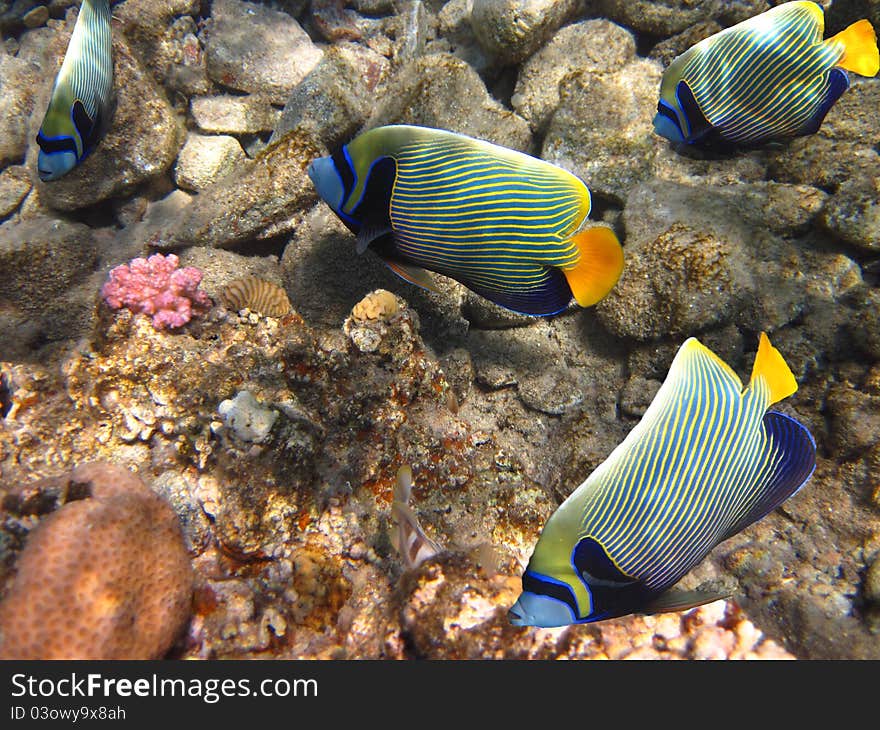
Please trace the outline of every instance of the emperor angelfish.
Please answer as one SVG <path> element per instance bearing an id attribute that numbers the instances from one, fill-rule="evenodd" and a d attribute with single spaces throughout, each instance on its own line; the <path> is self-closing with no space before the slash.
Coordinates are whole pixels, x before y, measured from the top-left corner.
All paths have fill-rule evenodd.
<path id="1" fill-rule="evenodd" d="M 38 158 L 38 174 L 42 181 L 55 180 L 68 173 L 91 152 L 106 130 L 112 117 L 114 98 L 110 0 L 83 0 L 63 62 L 56 78 L 49 104 L 36 139 L 40 147 Z"/>
<path id="2" fill-rule="evenodd" d="M 847 69 L 863 76 L 875 76 L 880 66 L 875 32 L 869 20 L 860 20 L 833 37 L 823 41 L 824 17 L 822 8 L 814 2 L 787 2 L 702 40 L 674 60 L 663 75 L 657 114 L 653 120 L 656 133 L 672 141 L 708 146 L 714 143 L 747 146 L 812 134 L 818 130 L 829 110 L 850 85 Z"/>
<path id="3" fill-rule="evenodd" d="M 372 249 L 397 275 L 422 288 L 435 289 L 425 269 L 453 278 L 481 296 L 514 311 L 532 315 L 554 315 L 567 307 L 573 295 L 580 306 L 591 306 L 607 295 L 619 278 L 623 265 L 623 251 L 611 228 L 598 226 L 578 231 L 592 205 L 589 191 L 580 179 L 557 166 L 516 151 L 451 132 L 415 126 L 395 125 L 368 130 L 332 155 L 314 160 L 307 171 L 321 197 L 357 237 L 357 253 Z"/>
<path id="4" fill-rule="evenodd" d="M 591 622 L 631 614 L 682 610 L 728 596 L 724 593 L 669 590 L 713 548 L 769 513 L 802 487 L 814 470 L 816 445 L 809 431 L 795 419 L 767 408 L 797 391 L 797 383 L 781 355 L 762 332 L 750 382 L 745 389 L 734 371 L 694 337 L 687 340 L 678 351 L 665 381 L 640 422 L 614 451 L 563 503 L 547 521 L 522 579 L 523 592 L 508 614 L 513 625 L 549 627 Z"/>

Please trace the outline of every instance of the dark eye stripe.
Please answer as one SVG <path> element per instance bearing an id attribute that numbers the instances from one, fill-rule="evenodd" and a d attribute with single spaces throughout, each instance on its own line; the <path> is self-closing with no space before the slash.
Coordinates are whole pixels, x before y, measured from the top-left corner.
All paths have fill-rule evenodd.
<path id="1" fill-rule="evenodd" d="M 40 132 L 37 136 L 37 141 L 40 147 L 45 154 L 52 154 L 62 152 L 68 152 L 77 153 L 76 145 L 73 139 L 69 136 L 55 137 L 47 137 Z"/>
<path id="2" fill-rule="evenodd" d="M 352 192 L 356 181 L 354 173 L 344 146 L 334 152 L 331 156 L 331 158 L 343 184 L 343 192 L 342 203 L 347 202 Z"/>
<path id="3" fill-rule="evenodd" d="M 547 596 L 555 599 L 568 605 L 575 619 L 580 618 L 576 601 L 572 590 L 567 586 L 559 582 L 549 580 L 532 572 L 527 571 L 522 578 L 522 583 L 523 591 Z"/>

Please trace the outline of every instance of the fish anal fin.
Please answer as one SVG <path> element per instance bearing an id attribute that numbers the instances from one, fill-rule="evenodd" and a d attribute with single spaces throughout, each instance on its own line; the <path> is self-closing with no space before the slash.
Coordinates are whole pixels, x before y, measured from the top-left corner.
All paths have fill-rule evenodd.
<path id="1" fill-rule="evenodd" d="M 880 69 L 880 52 L 878 52 L 876 33 L 870 21 L 864 18 L 852 24 L 839 33 L 825 41 L 826 46 L 836 43 L 842 44 L 844 48 L 844 54 L 837 65 L 842 68 L 867 77 L 875 77 Z"/>
<path id="2" fill-rule="evenodd" d="M 769 443 L 777 455 L 773 468 L 766 475 L 762 483 L 758 487 L 753 500 L 747 511 L 729 528 L 719 541 L 720 542 L 738 533 L 750 525 L 768 514 L 797 492 L 807 481 L 815 468 L 816 458 L 816 444 L 808 429 L 795 419 L 775 411 L 770 411 L 763 417 L 763 426 L 766 431 Z"/>
<path id="3" fill-rule="evenodd" d="M 770 394 L 770 404 L 778 402 L 795 393 L 798 388 L 797 381 L 781 354 L 771 344 L 765 332 L 762 332 L 751 376 L 750 386 L 758 378 L 763 378 L 769 388 Z"/>
<path id="4" fill-rule="evenodd" d="M 419 267 L 397 261 L 385 260 L 386 265 L 397 275 L 409 283 L 429 291 L 437 293 L 439 291 L 432 278 L 429 272 Z"/>
<path id="5" fill-rule="evenodd" d="M 662 593 L 643 606 L 637 613 L 650 614 L 683 611 L 716 601 L 730 598 L 732 594 L 728 591 L 709 591 L 697 589 L 689 591 L 671 589 Z"/>
<path id="6" fill-rule="evenodd" d="M 816 111 L 800 130 L 798 134 L 804 136 L 816 133 L 821 126 L 828 112 L 840 97 L 851 86 L 846 70 L 836 67 L 829 70 L 829 86 L 821 103 Z"/>
<path id="7" fill-rule="evenodd" d="M 619 279 L 623 270 L 624 260 L 623 250 L 613 230 L 601 224 L 576 233 L 573 238 L 580 254 L 577 264 L 570 269 L 562 269 L 570 288 L 578 304 L 583 307 L 592 306 L 607 296 Z"/>

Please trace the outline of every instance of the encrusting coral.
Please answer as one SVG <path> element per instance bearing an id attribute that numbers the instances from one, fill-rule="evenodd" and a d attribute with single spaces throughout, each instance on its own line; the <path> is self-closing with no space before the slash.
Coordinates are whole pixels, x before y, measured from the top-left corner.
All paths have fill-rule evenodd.
<path id="1" fill-rule="evenodd" d="M 166 654 L 183 629 L 192 609 L 193 573 L 177 517 L 165 501 L 146 487 L 139 477 L 120 466 L 97 462 L 79 466 L 71 473 L 71 484 L 90 484 L 91 498 L 69 502 L 46 518 L 28 536 L 27 543 L 18 560 L 16 575 L 0 607 L 0 659 L 159 659 Z"/>
<path id="2" fill-rule="evenodd" d="M 211 300 L 205 292 L 198 289 L 203 273 L 195 267 L 178 268 L 179 260 L 175 254 L 155 254 L 147 258 L 135 258 L 128 264 L 119 265 L 110 271 L 109 278 L 100 291 L 104 300 L 113 310 L 125 307 L 136 313 L 143 313 L 151 316 L 155 329 L 177 328 L 183 326 L 194 316 L 205 312 L 211 307 Z"/>

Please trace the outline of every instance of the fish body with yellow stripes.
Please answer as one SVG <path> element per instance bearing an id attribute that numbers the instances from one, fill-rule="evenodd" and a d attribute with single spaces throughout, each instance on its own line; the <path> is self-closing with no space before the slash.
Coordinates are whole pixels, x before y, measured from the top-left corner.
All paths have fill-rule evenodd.
<path id="1" fill-rule="evenodd" d="M 407 125 L 391 125 L 364 132 L 332 155 L 314 160 L 307 171 L 318 193 L 357 237 L 357 253 L 372 249 L 397 275 L 422 288 L 434 289 L 428 270 L 453 278 L 485 298 L 514 311 L 532 315 L 551 315 L 566 309 L 573 296 L 580 306 L 590 306 L 605 297 L 620 277 L 623 265 L 623 251 L 611 228 L 599 225 L 580 230 L 591 208 L 590 192 L 579 178 L 550 163 L 498 145 L 443 130 Z"/>
<path id="2" fill-rule="evenodd" d="M 37 164 L 39 177 L 45 182 L 61 178 L 79 164 L 95 147 L 108 127 L 113 113 L 114 99 L 110 1 L 106 0 L 83 0 L 62 65 L 56 77 L 49 104 L 37 136 L 37 141 L 40 147 Z"/>
<path id="3" fill-rule="evenodd" d="M 674 142 L 705 146 L 716 144 L 748 147 L 815 133 L 834 104 L 850 86 L 847 70 L 866 77 L 876 76 L 880 63 L 875 31 L 869 20 L 860 20 L 831 38 L 824 40 L 824 12 L 815 2 L 787 2 L 700 41 L 674 60 L 663 74 L 654 129 L 660 135 Z"/>
<path id="4" fill-rule="evenodd" d="M 672 587 L 717 545 L 771 512 L 807 482 L 815 467 L 816 444 L 808 430 L 794 419 L 768 408 L 797 391 L 797 383 L 781 355 L 762 333 L 750 382 L 745 388 L 734 371 L 694 337 L 687 340 L 677 353 L 667 377 L 640 422 L 600 466 L 562 504 L 546 523 L 522 579 L 523 592 L 508 614 L 514 625 L 548 627 L 592 622 L 634 613 L 655 613 L 685 609 L 727 596 L 724 592 L 678 591 Z"/>

